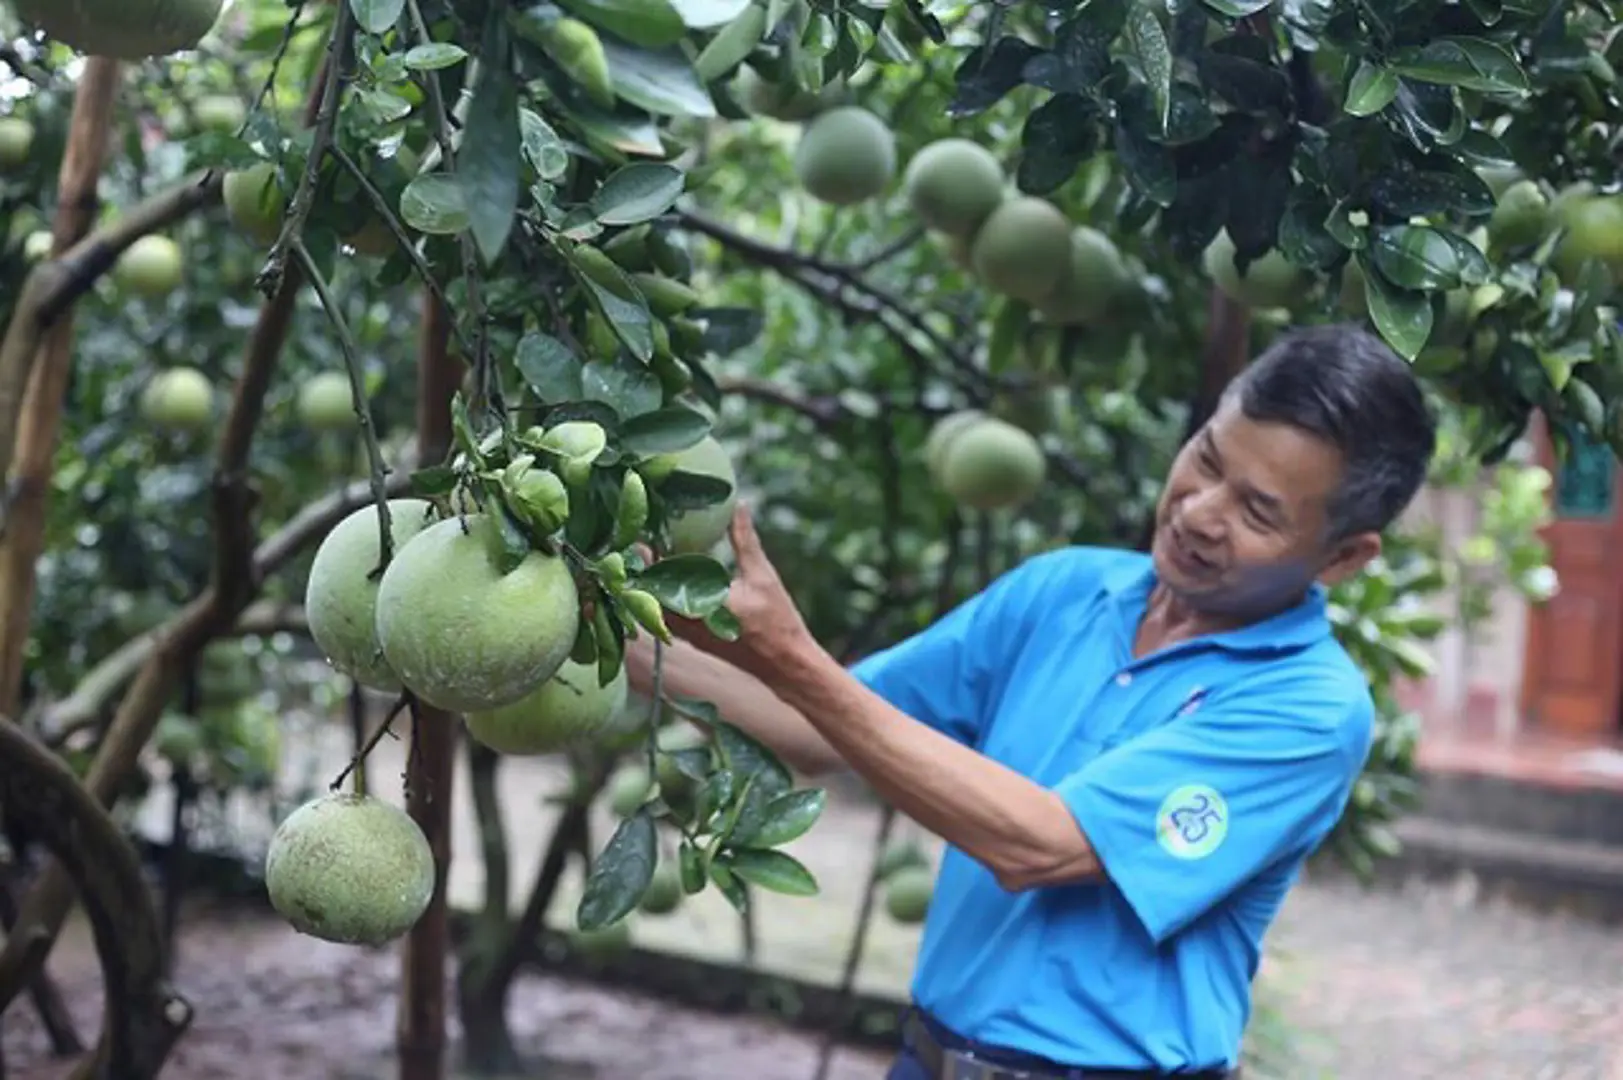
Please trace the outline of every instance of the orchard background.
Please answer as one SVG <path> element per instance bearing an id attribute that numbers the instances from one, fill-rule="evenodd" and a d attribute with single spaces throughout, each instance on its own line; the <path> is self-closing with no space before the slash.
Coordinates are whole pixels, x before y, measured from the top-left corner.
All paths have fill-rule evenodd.
<path id="1" fill-rule="evenodd" d="M 1539 539 L 1549 474 L 1529 461 L 1528 424 L 1538 414 L 1557 449 L 1623 439 L 1623 352 L 1614 291 L 1623 269 L 1615 4 L 1472 0 L 949 3 L 918 0 L 349 0 L 17 3 L 4 19 L 0 113 L 0 452 L 9 478 L 0 523 L 0 802 L 10 849 L 0 1002 L 50 1011 L 45 959 L 77 896 L 93 925 L 108 987 L 98 1076 L 155 1077 L 205 1002 L 184 997 L 182 895 L 225 881 L 258 896 L 272 833 L 299 805 L 368 784 L 381 825 L 330 826 L 380 859 L 347 891 L 323 872 L 289 883 L 402 947 L 397 1067 L 403 1080 L 516 1067 L 503 1007 L 521 968 L 610 962 L 635 924 L 720 896 L 750 942 L 822 887 L 786 844 L 815 836 L 828 801 L 867 793 L 807 785 L 702 702 L 626 696 L 619 661 L 628 636 L 661 633 L 666 610 L 728 628 L 725 510 L 742 496 L 816 635 L 850 660 L 920 629 L 1008 567 L 1055 544 L 1140 545 L 1165 466 L 1237 370 L 1285 326 L 1362 318 L 1423 373 L 1444 425 L 1433 484 L 1484 491 L 1483 534 L 1452 550 L 1414 521 L 1395 528 L 1382 561 L 1334 594 L 1337 629 L 1367 671 L 1381 706 L 1379 737 L 1351 807 L 1321 856 L 1365 875 L 1397 846 L 1388 826 L 1413 803 L 1417 720 L 1396 704 L 1394 680 L 1425 675 L 1425 643 L 1450 620 L 1482 620 L 1495 587 L 1546 597 L 1554 587 Z M 536 706 L 505 729 L 511 748 L 546 751 L 559 768 L 556 828 L 545 838 L 503 829 L 498 720 L 477 740 L 457 713 L 505 706 L 490 668 L 545 639 L 551 673 L 567 656 L 588 704 Z M 399 608 L 382 653 L 417 686 L 358 685 L 319 633 L 318 605 L 371 604 L 340 593 L 386 562 Z M 847 873 L 866 882 L 857 923 L 919 921 L 931 881 L 914 831 L 889 816 Z M 413 564 L 409 498 L 482 524 Z M 452 860 L 481 864 L 484 904 L 450 914 L 444 886 Z M 479 842 L 451 850 L 453 778 L 467 780 Z M 311 573 L 316 550 L 347 519 L 351 549 L 338 574 Z M 173 810 L 173 844 L 137 843 L 157 797 Z M 398 745 L 404 784 L 389 790 L 366 756 Z M 516 904 L 512 846 L 546 853 Z M 534 574 L 542 601 L 503 602 L 506 573 Z M 857 999 L 834 998 L 827 1026 L 849 1032 Z M 404 907 L 381 911 L 379 881 L 401 885 Z M 861 931 L 840 951 L 851 996 Z M 396 540 L 378 552 L 383 506 Z"/>

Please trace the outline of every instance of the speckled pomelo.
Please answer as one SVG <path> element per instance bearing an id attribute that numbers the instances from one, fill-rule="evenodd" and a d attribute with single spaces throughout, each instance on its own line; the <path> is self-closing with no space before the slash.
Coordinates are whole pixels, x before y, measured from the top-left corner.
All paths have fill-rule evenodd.
<path id="1" fill-rule="evenodd" d="M 607 731 L 626 706 L 628 687 L 626 671 L 623 666 L 607 686 L 601 686 L 596 662 L 583 665 L 567 659 L 557 673 L 534 691 L 514 703 L 492 710 L 471 712 L 464 718 L 469 736 L 496 752 L 513 756 L 531 756 L 554 752 L 575 744 L 594 740 Z"/>
<path id="2" fill-rule="evenodd" d="M 463 713 L 495 709 L 519 700 L 556 674 L 572 650 L 579 626 L 579 596 L 565 560 L 532 550 L 514 570 L 502 575 L 492 552 L 498 545 L 485 534 L 494 527 L 484 514 L 471 514 L 464 519 L 448 518 L 425 529 L 397 553 L 378 585 L 375 629 L 385 657 L 402 682 L 427 704 L 447 711 Z"/>
<path id="3" fill-rule="evenodd" d="M 49 36 L 83 54 L 133 60 L 160 57 L 195 48 L 211 30 L 222 12 L 223 0 L 13 0 L 16 13 L 26 26 L 43 30 Z"/>
<path id="4" fill-rule="evenodd" d="M 306 587 L 305 610 L 311 636 L 333 668 L 354 678 L 364 686 L 384 692 L 399 692 L 402 683 L 382 654 L 375 628 L 376 601 L 380 580 L 368 578 L 379 562 L 379 524 L 376 507 L 370 504 L 352 512 L 328 533 L 313 559 Z M 396 499 L 389 502 L 392 538 L 396 555 L 430 523 L 431 504 L 421 499 Z"/>
<path id="5" fill-rule="evenodd" d="M 693 445 L 669 456 L 670 469 L 717 478 L 732 486 L 732 491 L 721 501 L 704 507 L 673 512 L 670 519 L 671 553 L 708 554 L 728 532 L 738 495 L 736 471 L 726 450 L 713 436 L 707 436 Z"/>
<path id="6" fill-rule="evenodd" d="M 428 906 L 435 882 L 434 856 L 421 830 L 402 809 L 372 797 L 343 792 L 324 795 L 302 805 L 284 820 L 273 835 L 265 861 L 265 883 L 273 907 L 296 931 L 325 940 L 347 944 L 379 945 L 400 937 L 416 923 Z"/>

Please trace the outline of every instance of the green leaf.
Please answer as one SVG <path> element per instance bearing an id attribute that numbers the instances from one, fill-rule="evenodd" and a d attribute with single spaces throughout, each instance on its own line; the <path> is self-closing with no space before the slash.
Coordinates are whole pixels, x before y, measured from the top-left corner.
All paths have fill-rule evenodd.
<path id="1" fill-rule="evenodd" d="M 632 417 L 621 428 L 619 434 L 621 445 L 627 450 L 638 455 L 648 455 L 677 452 L 697 444 L 711 429 L 711 422 L 705 415 L 685 406 L 674 405 Z"/>
<path id="2" fill-rule="evenodd" d="M 668 510 L 687 510 L 700 509 L 720 503 L 733 493 L 733 485 L 723 479 L 705 474 L 692 473 L 678 468 L 659 482 L 658 493 Z"/>
<path id="3" fill-rule="evenodd" d="M 1464 284 L 1481 283 L 1487 277 L 1488 267 L 1485 257 L 1465 239 L 1428 226 L 1401 225 L 1376 229 L 1370 253 L 1377 267 L 1393 283 L 1407 289 L 1427 291 L 1452 289 Z"/>
<path id="4" fill-rule="evenodd" d="M 686 30 L 683 18 L 669 0 L 557 0 L 559 6 L 594 26 L 614 34 L 635 46 L 647 48 L 658 48 L 674 44 L 682 39 Z"/>
<path id="5" fill-rule="evenodd" d="M 592 302 L 620 339 L 638 360 L 647 361 L 653 356 L 653 339 L 650 314 L 644 301 L 629 278 L 605 258 L 595 270 L 609 277 L 615 283 L 612 290 L 595 279 L 581 264 L 578 257 L 571 250 L 570 261 L 579 282 L 586 290 Z"/>
<path id="6" fill-rule="evenodd" d="M 748 894 L 742 882 L 725 864 L 718 860 L 711 862 L 708 869 L 710 877 L 722 894 L 738 913 L 745 914 L 749 909 Z"/>
<path id="7" fill-rule="evenodd" d="M 1364 59 L 1355 72 L 1349 86 L 1344 107 L 1347 113 L 1354 116 L 1368 116 L 1378 112 L 1386 107 L 1396 96 L 1400 85 L 1398 77 L 1389 69 L 1376 65 Z"/>
<path id="8" fill-rule="evenodd" d="M 663 606 L 680 615 L 690 618 L 702 618 L 725 602 L 731 582 L 729 573 L 715 559 L 703 555 L 681 554 L 662 559 L 634 576 L 634 586 L 655 596 Z"/>
<path id="9" fill-rule="evenodd" d="M 400 216 L 404 223 L 416 230 L 431 235 L 453 235 L 468 227 L 469 218 L 464 190 L 454 175 L 445 173 L 427 173 L 414 178 L 401 194 L 399 206 Z"/>
<path id="10" fill-rule="evenodd" d="M 541 332 L 531 332 L 519 340 L 516 350 L 515 362 L 521 376 L 543 402 L 549 404 L 577 401 L 583 399 L 582 382 L 583 363 L 571 349 L 558 339 Z"/>
<path id="11" fill-rule="evenodd" d="M 350 0 L 350 7 L 358 26 L 369 34 L 380 35 L 395 27 L 405 7 L 405 0 Z"/>
<path id="12" fill-rule="evenodd" d="M 776 795 L 790 790 L 793 785 L 793 776 L 771 749 L 736 726 L 719 720 L 713 726 L 717 746 L 721 751 L 725 765 L 739 776 L 752 781 L 767 795 Z"/>
<path id="13" fill-rule="evenodd" d="M 683 191 L 685 176 L 681 170 L 665 163 L 637 162 L 623 166 L 607 178 L 591 199 L 591 208 L 598 221 L 605 225 L 630 225 L 652 220 L 670 208 Z"/>
<path id="14" fill-rule="evenodd" d="M 797 860 L 782 852 L 770 850 L 741 849 L 728 852 L 726 862 L 732 872 L 745 881 L 780 894 L 805 897 L 818 895 L 819 887 L 811 872 Z"/>
<path id="15" fill-rule="evenodd" d="M 1433 313 L 1429 297 L 1426 293 L 1404 290 L 1386 281 L 1377 269 L 1367 264 L 1362 266 L 1365 276 L 1366 301 L 1371 318 L 1382 337 L 1405 359 L 1413 361 L 1430 337 L 1433 321 Z"/>
<path id="16" fill-rule="evenodd" d="M 568 149 L 552 127 L 538 114 L 526 108 L 520 110 L 519 119 L 521 146 L 524 156 L 542 180 L 557 180 L 567 172 L 570 161 Z"/>
<path id="17" fill-rule="evenodd" d="M 577 911 L 577 924 L 580 929 L 590 931 L 616 923 L 635 908 L 652 879 L 657 862 L 657 839 L 654 821 L 645 810 L 639 812 L 621 822 L 608 843 L 593 863 Z"/>
<path id="18" fill-rule="evenodd" d="M 616 93 L 627 101 L 657 115 L 708 119 L 717 116 L 714 103 L 685 54 L 674 48 L 653 51 L 633 49 L 611 39 L 603 42 L 611 79 Z"/>
<path id="19" fill-rule="evenodd" d="M 1171 102 L 1172 56 L 1164 30 L 1150 6 L 1146 4 L 1134 3 L 1127 13 L 1125 31 L 1128 44 L 1137 58 L 1141 72 L 1149 88 L 1154 104 L 1154 113 L 1159 131 L 1166 130 Z"/>
<path id="20" fill-rule="evenodd" d="M 1486 39 L 1466 37 L 1441 37 L 1428 42 L 1423 46 L 1400 49 L 1392 56 L 1391 66 L 1398 74 L 1417 81 L 1441 84 L 1485 92 L 1525 94 L 1530 88 L 1528 78 L 1514 54 L 1504 46 Z"/>
<path id="21" fill-rule="evenodd" d="M 622 419 L 626 421 L 659 408 L 663 398 L 663 391 L 657 376 L 641 363 L 621 356 L 585 365 L 581 375 L 581 396 L 584 400 L 600 402 L 610 407 Z"/>
<path id="22" fill-rule="evenodd" d="M 1118 158 L 1126 171 L 1129 182 L 1147 199 L 1162 207 L 1169 207 L 1177 196 L 1177 181 L 1174 161 L 1168 149 L 1150 139 L 1149 135 L 1138 126 L 1118 118 L 1115 128 L 1115 146 Z"/>
<path id="23" fill-rule="evenodd" d="M 453 43 L 434 42 L 415 46 L 404 54 L 402 61 L 408 69 L 418 71 L 428 71 L 445 69 L 463 61 L 469 55 L 463 48 Z"/>
<path id="24" fill-rule="evenodd" d="M 471 234 L 487 264 L 494 262 L 504 248 L 515 224 L 521 185 L 521 145 L 516 84 L 507 65 L 484 65 L 474 90 L 463 140 L 457 152 L 457 179 L 464 192 Z"/>
<path id="25" fill-rule="evenodd" d="M 419 497 L 430 498 L 450 494 L 456 485 L 457 473 L 452 467 L 445 465 L 435 465 L 415 470 L 410 477 L 411 492 Z"/>
<path id="26" fill-rule="evenodd" d="M 736 829 L 731 840 L 739 845 L 757 848 L 775 848 L 792 841 L 807 833 L 820 817 L 826 805 L 826 792 L 821 789 L 807 789 L 775 795 L 765 806 L 760 824 L 748 834 Z"/>
<path id="27" fill-rule="evenodd" d="M 711 29 L 732 21 L 756 0 L 670 0 L 683 21 L 690 29 Z"/>

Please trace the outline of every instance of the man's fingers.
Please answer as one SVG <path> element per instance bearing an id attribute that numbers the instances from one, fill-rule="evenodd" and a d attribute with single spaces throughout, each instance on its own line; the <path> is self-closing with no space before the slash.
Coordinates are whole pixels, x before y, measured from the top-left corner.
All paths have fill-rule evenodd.
<path id="1" fill-rule="evenodd" d="M 751 560 L 763 560 L 765 556 L 754 528 L 749 508 L 745 503 L 739 502 L 735 507 L 729 530 L 730 541 L 741 564 Z"/>

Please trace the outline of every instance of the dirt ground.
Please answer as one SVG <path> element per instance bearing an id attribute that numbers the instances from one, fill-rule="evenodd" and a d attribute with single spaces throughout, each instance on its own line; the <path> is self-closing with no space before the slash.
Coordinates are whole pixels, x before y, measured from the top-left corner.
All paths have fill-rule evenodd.
<path id="1" fill-rule="evenodd" d="M 296 936 L 279 923 L 262 917 L 214 915 L 195 922 L 183 937 L 177 983 L 197 1010 L 197 1019 L 170 1059 L 163 1080 L 390 1080 L 394 1075 L 389 1053 L 393 1042 L 398 961 L 394 950 L 366 951 L 331 945 Z M 770 1022 L 716 1016 L 552 978 L 524 977 L 514 985 L 509 1012 L 519 1050 L 536 1062 L 519 1080 L 714 1080 L 721 1077 L 808 1078 L 814 1075 L 818 1049 L 815 1039 L 785 1031 Z M 88 1042 L 99 1031 L 100 983 L 87 933 L 76 926 L 54 951 L 51 966 Z M 2 1021 L 7 1080 L 65 1080 L 72 1064 L 50 1059 L 48 1043 L 31 1008 L 11 1008 Z M 829 1080 L 874 1080 L 884 1075 L 885 1056 L 843 1050 L 835 1058 Z"/>

